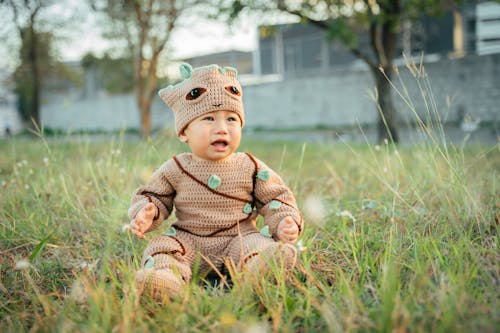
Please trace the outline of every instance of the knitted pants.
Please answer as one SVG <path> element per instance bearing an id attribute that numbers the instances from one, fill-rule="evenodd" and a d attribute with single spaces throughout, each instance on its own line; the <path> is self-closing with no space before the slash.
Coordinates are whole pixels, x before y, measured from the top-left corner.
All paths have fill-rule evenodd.
<path id="1" fill-rule="evenodd" d="M 161 295 L 174 296 L 182 291 L 182 287 L 190 281 L 193 269 L 195 265 L 202 276 L 214 267 L 220 271 L 228 260 L 233 262 L 240 271 L 247 268 L 253 272 L 259 272 L 267 269 L 269 261 L 278 260 L 283 262 L 286 270 L 291 270 L 295 264 L 296 256 L 296 251 L 294 247 L 288 244 L 279 243 L 262 235 L 257 230 L 248 230 L 235 236 L 214 236 L 208 237 L 198 236 L 178 230 L 175 236 L 160 235 L 152 239 L 144 253 L 141 264 L 143 268 L 137 274 L 137 281 L 141 290 L 147 291 L 157 298 L 164 297 Z"/>

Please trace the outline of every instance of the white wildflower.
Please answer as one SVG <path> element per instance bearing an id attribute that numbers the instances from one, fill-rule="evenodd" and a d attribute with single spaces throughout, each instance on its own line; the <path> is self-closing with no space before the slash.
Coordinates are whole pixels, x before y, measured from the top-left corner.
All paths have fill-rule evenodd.
<path id="1" fill-rule="evenodd" d="M 471 133 L 475 131 L 480 127 L 480 122 L 482 121 L 478 118 L 474 119 L 469 115 L 468 114 L 463 117 L 460 127 L 461 125 L 461 130 L 465 132 L 466 133 Z"/>
<path id="2" fill-rule="evenodd" d="M 338 217 L 347 218 L 353 221 L 354 223 L 356 220 L 355 218 L 350 211 L 345 210 L 339 213 L 336 213 L 336 214 Z"/>
<path id="3" fill-rule="evenodd" d="M 296 244 L 297 251 L 300 253 L 300 252 L 304 252 L 307 248 L 308 247 L 305 247 L 302 240 L 299 240 Z"/>
<path id="4" fill-rule="evenodd" d="M 374 151 L 380 151 L 381 148 L 380 145 L 375 145 L 374 149 L 376 150 Z"/>
<path id="5" fill-rule="evenodd" d="M 49 159 L 46 157 L 44 157 L 43 160 L 44 165 L 47 166 L 49 165 Z"/>
<path id="6" fill-rule="evenodd" d="M 86 286 L 83 282 L 79 280 L 75 280 L 71 288 L 71 292 L 70 297 L 78 304 L 82 304 L 86 302 L 88 295 L 88 291 Z"/>
<path id="7" fill-rule="evenodd" d="M 28 164 L 27 160 L 22 160 L 21 163 L 25 166 L 29 165 Z"/>
<path id="8" fill-rule="evenodd" d="M 127 232 L 131 229 L 130 224 L 124 224 L 121 229 L 122 232 Z"/>
<path id="9" fill-rule="evenodd" d="M 112 149 L 111 151 L 111 155 L 113 156 L 117 156 L 121 154 L 121 150 L 119 149 Z"/>
<path id="10" fill-rule="evenodd" d="M 89 265 L 90 264 L 86 261 L 84 260 L 78 264 L 77 267 L 78 268 L 83 270 L 84 269 L 88 267 Z"/>
<path id="11" fill-rule="evenodd" d="M 247 327 L 246 328 L 244 331 L 246 333 L 265 333 L 269 332 L 269 331 L 266 325 L 262 323 L 254 323 Z"/>
<path id="12" fill-rule="evenodd" d="M 376 201 L 368 199 L 363 199 L 362 202 L 362 209 L 373 209 L 377 207 L 377 205 Z"/>
<path id="13" fill-rule="evenodd" d="M 4 180 L 2 180 L 1 185 L 3 187 L 5 187 L 7 184 L 8 183 Z"/>
<path id="14" fill-rule="evenodd" d="M 119 171 L 120 174 L 125 174 L 125 169 L 124 168 L 120 168 Z"/>
<path id="15" fill-rule="evenodd" d="M 384 167 L 383 170 L 384 173 L 388 173 L 388 171 L 389 171 L 387 167 Z"/>
<path id="16" fill-rule="evenodd" d="M 26 259 L 22 259 L 22 260 L 17 261 L 15 265 L 15 270 L 25 270 L 31 267 L 31 263 L 27 260 Z"/>
<path id="17" fill-rule="evenodd" d="M 29 174 L 31 175 L 35 174 L 34 173 L 33 169 L 29 169 Z"/>
<path id="18" fill-rule="evenodd" d="M 303 209 L 304 213 L 307 218 L 307 220 L 317 224 L 324 224 L 327 213 L 325 206 L 320 198 L 312 195 L 307 197 L 305 201 Z"/>
<path id="19" fill-rule="evenodd" d="M 29 190 L 30 187 L 29 184 L 25 184 L 24 187 L 25 190 Z"/>

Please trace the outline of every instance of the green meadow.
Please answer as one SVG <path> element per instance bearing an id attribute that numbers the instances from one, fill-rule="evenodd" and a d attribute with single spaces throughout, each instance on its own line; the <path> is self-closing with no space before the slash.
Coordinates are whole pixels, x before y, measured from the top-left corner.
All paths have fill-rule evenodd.
<path id="1" fill-rule="evenodd" d="M 0 141 L 0 332 L 172 332 L 496 332 L 500 331 L 499 292 L 500 145 L 458 147 L 437 142 L 410 146 L 355 144 L 333 144 L 327 145 L 245 140 L 239 151 L 250 151 L 278 172 L 293 190 L 307 226 L 299 244 L 299 262 L 292 275 L 284 280 L 276 266 L 273 279 L 242 279 L 240 272 L 209 280 L 197 275 L 181 297 L 160 303 L 138 295 L 134 285 L 134 276 L 147 241 L 136 239 L 123 227 L 128 224 L 127 211 L 131 194 L 163 161 L 185 149 L 175 138 L 164 134 L 147 141 L 129 141 L 118 135 L 105 142 L 94 142 L 84 135 L 58 140 L 41 135 L 36 139 L 16 138 Z M 152 235 L 166 231 L 172 218 Z"/>

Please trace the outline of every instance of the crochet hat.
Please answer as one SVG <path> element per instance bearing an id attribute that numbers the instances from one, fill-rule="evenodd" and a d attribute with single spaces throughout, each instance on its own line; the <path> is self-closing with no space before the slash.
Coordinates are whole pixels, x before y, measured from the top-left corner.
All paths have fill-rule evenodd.
<path id="1" fill-rule="evenodd" d="M 230 67 L 226 67 L 222 68 L 217 65 L 204 66 L 193 69 L 189 64 L 182 64 L 180 67 L 180 74 L 184 80 L 175 85 L 171 85 L 159 91 L 159 95 L 163 100 L 173 111 L 175 120 L 175 129 L 178 136 L 191 121 L 200 116 L 212 112 L 222 110 L 235 112 L 239 116 L 243 127 L 244 121 L 244 113 L 242 99 L 242 91 L 241 86 L 237 79 L 237 70 Z"/>

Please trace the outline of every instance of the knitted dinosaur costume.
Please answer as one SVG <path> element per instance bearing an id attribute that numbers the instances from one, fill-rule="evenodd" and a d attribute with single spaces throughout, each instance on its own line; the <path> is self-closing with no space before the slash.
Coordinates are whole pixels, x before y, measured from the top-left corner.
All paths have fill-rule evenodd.
<path id="1" fill-rule="evenodd" d="M 218 161 L 195 160 L 191 153 L 184 153 L 170 159 L 155 171 L 149 183 L 136 191 L 132 198 L 129 216 L 132 220 L 144 206 L 151 202 L 157 207 L 157 213 L 148 232 L 159 227 L 163 220 L 167 219 L 175 207 L 176 220 L 169 231 L 152 239 L 145 251 L 141 264 L 143 268 L 137 274 L 137 282 L 158 298 L 178 294 L 184 285 L 190 281 L 192 269 L 196 264 L 202 274 L 214 267 L 221 271 L 226 261 L 231 261 L 241 270 L 246 268 L 255 273 L 267 269 L 269 261 L 279 261 L 288 271 L 293 268 L 296 258 L 296 249 L 291 245 L 277 242 L 276 232 L 279 222 L 290 215 L 302 232 L 302 219 L 293 195 L 277 174 L 262 162 L 248 153 L 234 153 L 231 158 Z M 170 86 L 160 91 L 160 96 L 173 110 L 178 135 L 194 119 L 206 113 L 222 110 L 235 112 L 244 124 L 244 116 L 240 86 L 236 78 L 236 70 L 229 68 L 221 68 L 215 65 L 194 69 L 184 64 L 180 69 L 185 80 L 174 86 Z M 260 233 L 254 225 L 257 214 L 263 215 L 267 232 Z M 190 101 L 189 95 L 195 88 L 202 96 Z"/>

